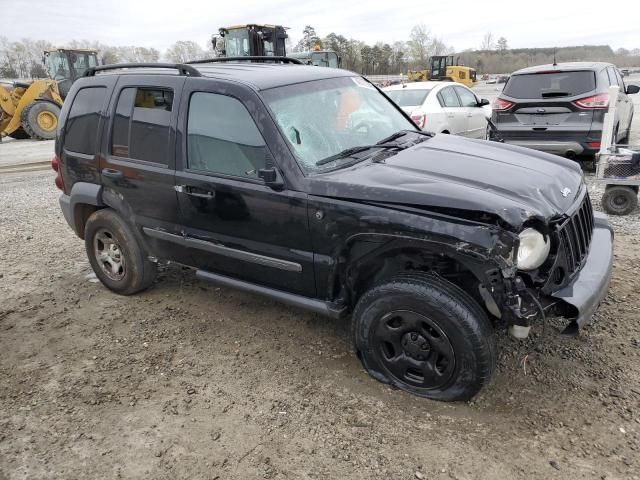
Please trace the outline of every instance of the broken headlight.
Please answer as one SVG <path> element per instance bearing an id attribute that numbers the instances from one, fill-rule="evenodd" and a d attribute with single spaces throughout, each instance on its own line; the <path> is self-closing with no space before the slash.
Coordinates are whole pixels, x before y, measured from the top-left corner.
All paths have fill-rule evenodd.
<path id="1" fill-rule="evenodd" d="M 517 257 L 517 267 L 521 270 L 533 270 L 542 265 L 549 255 L 550 247 L 549 239 L 533 228 L 527 228 L 519 234 L 519 245 Z"/>

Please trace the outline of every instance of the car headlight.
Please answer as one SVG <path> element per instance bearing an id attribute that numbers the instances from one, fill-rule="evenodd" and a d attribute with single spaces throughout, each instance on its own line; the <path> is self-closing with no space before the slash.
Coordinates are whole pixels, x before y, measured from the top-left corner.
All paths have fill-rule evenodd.
<path id="1" fill-rule="evenodd" d="M 544 263 L 548 256 L 550 249 L 550 242 L 539 232 L 533 228 L 527 228 L 518 235 L 520 240 L 517 257 L 517 267 L 521 270 L 534 270 Z"/>

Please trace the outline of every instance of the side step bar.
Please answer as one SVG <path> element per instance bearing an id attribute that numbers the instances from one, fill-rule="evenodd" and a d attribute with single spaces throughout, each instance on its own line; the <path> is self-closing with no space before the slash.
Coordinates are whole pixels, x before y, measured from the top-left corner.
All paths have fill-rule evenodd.
<path id="1" fill-rule="evenodd" d="M 289 293 L 236 279 L 202 270 L 196 270 L 196 278 L 229 287 L 265 296 L 287 304 L 333 318 L 341 318 L 345 312 L 346 308 L 342 307 L 337 307 L 330 303 L 294 294 Z"/>

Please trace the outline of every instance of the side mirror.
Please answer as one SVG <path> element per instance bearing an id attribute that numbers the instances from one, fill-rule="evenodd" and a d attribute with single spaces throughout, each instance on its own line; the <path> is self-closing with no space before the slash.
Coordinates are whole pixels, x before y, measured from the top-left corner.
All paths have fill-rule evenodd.
<path id="1" fill-rule="evenodd" d="M 640 86 L 636 85 L 628 85 L 626 88 L 626 93 L 629 94 L 635 94 L 639 92 L 640 92 Z"/>
<path id="2" fill-rule="evenodd" d="M 275 167 L 270 167 L 266 168 L 259 169 L 257 173 L 258 177 L 262 179 L 266 185 L 275 190 L 280 190 L 284 187 L 284 183 L 278 172 Z"/>
<path id="3" fill-rule="evenodd" d="M 478 104 L 479 107 L 487 106 L 485 105 L 490 105 L 490 101 L 488 99 L 484 98 L 481 98 Z"/>

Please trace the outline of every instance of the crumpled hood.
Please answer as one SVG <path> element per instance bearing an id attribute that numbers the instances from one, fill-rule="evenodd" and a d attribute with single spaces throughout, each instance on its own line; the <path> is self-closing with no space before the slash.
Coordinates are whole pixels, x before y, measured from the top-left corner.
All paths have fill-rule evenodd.
<path id="1" fill-rule="evenodd" d="M 380 163 L 365 161 L 350 168 L 310 177 L 311 194 L 339 198 L 423 207 L 451 208 L 495 214 L 517 229 L 528 219 L 535 217 L 546 220 L 566 212 L 579 194 L 582 187 L 582 174 L 578 164 L 567 159 L 520 147 L 441 134 L 402 151 Z"/>

